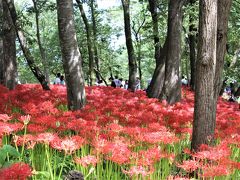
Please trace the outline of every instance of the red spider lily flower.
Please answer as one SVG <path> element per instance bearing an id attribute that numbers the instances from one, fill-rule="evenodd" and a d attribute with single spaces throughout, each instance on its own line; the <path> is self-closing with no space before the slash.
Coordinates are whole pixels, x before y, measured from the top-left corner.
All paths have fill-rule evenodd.
<path id="1" fill-rule="evenodd" d="M 68 138 L 55 140 L 51 142 L 50 146 L 53 148 L 61 151 L 61 150 L 65 151 L 66 154 L 71 154 L 75 151 L 79 149 L 80 149 L 84 142 L 84 139 L 82 137 L 78 136 L 73 136 Z"/>
<path id="2" fill-rule="evenodd" d="M 6 122 L 10 120 L 11 120 L 12 117 L 6 114 L 0 114 L 0 120 L 4 121 L 2 122 Z"/>
<path id="3" fill-rule="evenodd" d="M 191 155 L 192 153 L 190 149 L 188 148 L 186 148 L 182 151 L 186 154 Z"/>
<path id="4" fill-rule="evenodd" d="M 140 136 L 140 138 L 142 141 L 155 144 L 155 143 L 159 143 L 170 144 L 177 142 L 179 140 L 173 133 L 166 131 L 159 131 L 157 132 L 150 132 L 144 133 L 144 134 Z"/>
<path id="5" fill-rule="evenodd" d="M 25 124 L 23 125 L 27 125 L 30 121 L 31 117 L 30 115 L 23 115 L 25 116 L 21 116 L 19 120 Z"/>
<path id="6" fill-rule="evenodd" d="M 3 180 L 25 180 L 30 177 L 31 177 L 32 173 L 31 167 L 27 164 L 20 162 L 21 163 L 16 163 L 11 165 L 10 167 L 4 168 L 0 170 L 0 179 Z"/>
<path id="7" fill-rule="evenodd" d="M 45 132 L 48 128 L 43 126 L 44 125 L 30 124 L 27 126 L 27 132 L 34 133 L 41 133 Z"/>
<path id="8" fill-rule="evenodd" d="M 201 159 L 207 159 L 217 161 L 224 158 L 229 157 L 231 155 L 231 151 L 229 147 L 228 148 L 227 144 L 221 144 L 215 147 L 204 147 L 204 149 L 208 149 L 209 150 L 200 151 L 192 155 L 195 157 Z"/>
<path id="9" fill-rule="evenodd" d="M 34 146 L 36 142 L 36 137 L 30 134 L 26 134 L 22 136 L 20 136 L 14 135 L 13 138 L 14 143 L 19 146 L 28 145 L 30 146 L 28 147 L 34 147 Z"/>
<path id="10" fill-rule="evenodd" d="M 128 145 L 122 142 L 116 142 L 114 143 L 110 142 L 106 144 L 107 145 L 103 147 L 103 153 L 107 155 L 107 159 L 111 160 L 112 161 L 117 163 L 118 164 L 125 164 L 129 162 L 130 160 L 131 152 L 128 148 Z"/>
<path id="11" fill-rule="evenodd" d="M 14 132 L 16 132 L 22 129 L 23 128 L 22 124 L 18 123 L 15 123 L 13 124 L 0 122 L 0 135 L 3 134 L 10 134 Z"/>
<path id="12" fill-rule="evenodd" d="M 131 155 L 131 158 L 137 162 L 134 162 L 138 165 L 145 166 L 151 166 L 155 164 L 155 162 L 157 162 L 161 160 L 161 158 L 163 158 L 167 157 L 167 155 L 161 151 L 162 150 L 158 147 L 153 147 L 155 148 L 151 148 L 147 150 L 141 150 L 136 153 L 137 152 L 133 152 Z"/>
<path id="13" fill-rule="evenodd" d="M 96 166 L 97 162 L 98 164 L 98 160 L 95 156 L 89 155 L 88 156 L 80 157 L 82 158 L 76 157 L 75 159 L 75 163 L 78 164 L 83 165 L 81 166 L 86 167 L 90 165 L 95 166 Z"/>
<path id="14" fill-rule="evenodd" d="M 220 164 L 218 165 L 212 165 L 208 166 L 210 165 L 204 166 L 202 167 L 203 173 L 202 177 L 208 178 L 209 177 L 225 176 L 227 176 L 231 174 L 232 172 L 232 168 L 231 170 L 228 166 L 224 165 L 220 165 Z"/>
<path id="15" fill-rule="evenodd" d="M 145 168 L 142 166 L 132 166 L 128 171 L 123 169 L 122 170 L 123 173 L 128 174 L 131 178 L 132 176 L 136 176 L 140 175 L 144 177 L 148 175 L 153 173 L 153 169 L 149 171 Z"/>
<path id="16" fill-rule="evenodd" d="M 50 133 L 41 133 L 37 135 L 36 140 L 38 142 L 46 144 L 50 144 L 51 142 L 59 140 L 59 138 L 56 134 Z"/>
<path id="17" fill-rule="evenodd" d="M 104 147 L 108 145 L 106 144 L 110 143 L 105 139 L 101 137 L 98 137 L 94 140 L 93 140 L 92 144 L 94 148 L 94 151 L 96 151 L 96 153 L 102 153 L 104 151 Z"/>
<path id="18" fill-rule="evenodd" d="M 173 176 L 171 175 L 167 177 L 167 180 L 190 180 L 190 178 L 183 177 L 177 176 Z"/>
<path id="19" fill-rule="evenodd" d="M 182 164 L 176 164 L 178 168 L 179 167 L 183 169 L 187 172 L 192 172 L 198 169 L 200 165 L 197 161 L 193 160 L 186 160 L 185 162 L 184 160 Z"/>

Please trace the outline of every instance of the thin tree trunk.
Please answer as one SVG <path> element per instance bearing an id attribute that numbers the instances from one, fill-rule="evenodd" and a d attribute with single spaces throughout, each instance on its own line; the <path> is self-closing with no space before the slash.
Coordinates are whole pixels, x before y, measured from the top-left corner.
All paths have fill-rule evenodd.
<path id="1" fill-rule="evenodd" d="M 49 72 L 47 59 L 46 56 L 45 50 L 42 45 L 41 38 L 41 36 L 39 26 L 39 11 L 37 6 L 37 2 L 36 0 L 32 0 L 34 6 L 35 16 L 36 21 L 36 25 L 37 33 L 36 31 L 37 40 L 40 52 L 41 58 L 43 64 L 44 72 L 46 79 L 46 81 L 50 84 Z"/>
<path id="2" fill-rule="evenodd" d="M 93 80 L 94 64 L 94 50 L 92 46 L 91 33 L 92 35 L 88 20 L 84 11 L 82 3 L 80 0 L 76 0 L 77 3 L 82 17 L 84 23 L 87 36 L 88 56 L 89 54 L 89 82 L 91 87 L 93 84 Z"/>
<path id="3" fill-rule="evenodd" d="M 141 52 L 141 39 L 140 39 L 138 44 L 137 47 L 137 55 L 138 69 L 139 76 L 141 87 L 143 83 L 142 82 L 142 76 L 141 61 L 142 57 Z"/>
<path id="4" fill-rule="evenodd" d="M 68 106 L 69 110 L 76 110 L 80 109 L 85 105 L 86 101 L 85 89 L 84 84 L 84 78 L 82 68 L 82 62 L 81 55 L 79 51 L 76 35 L 73 12 L 73 2 L 69 0 L 70 1 L 62 0 L 57 0 L 58 27 L 59 31 L 59 35 L 60 43 L 62 54 L 64 73 L 65 72 L 67 90 Z"/>
<path id="5" fill-rule="evenodd" d="M 158 61 L 160 57 L 160 42 L 158 26 L 158 16 L 157 7 L 158 1 L 154 0 L 149 0 L 149 8 L 151 15 L 152 19 L 153 33 L 154 42 L 155 52 L 155 56 L 156 66 L 158 65 Z"/>
<path id="6" fill-rule="evenodd" d="M 140 31 L 143 27 L 145 23 L 146 19 L 144 16 L 142 23 L 141 21 L 141 23 L 136 30 L 135 24 L 136 25 L 134 21 L 132 21 L 133 25 L 132 26 L 133 33 L 136 41 L 137 55 L 136 59 L 138 64 L 137 66 L 138 68 L 138 72 L 141 86 L 143 84 L 142 79 L 141 61 L 142 58 L 141 55 L 142 57 L 141 53 L 142 49 L 141 51 L 142 44 L 140 43 L 142 43 L 141 38 Z"/>
<path id="7" fill-rule="evenodd" d="M 220 0 L 222 1 L 218 1 L 217 27 L 217 47 L 216 62 L 216 66 L 214 90 L 215 90 L 214 97 L 217 102 L 218 95 L 219 96 L 222 85 L 223 79 L 222 77 L 223 73 L 224 63 L 226 51 L 227 35 L 228 24 L 228 20 L 232 2 L 232 0 Z"/>
<path id="8" fill-rule="evenodd" d="M 157 5 L 157 1 L 153 0 L 149 0 L 149 9 L 151 13 L 153 30 L 154 44 L 155 52 L 155 56 L 156 68 L 155 68 L 153 76 L 149 86 L 147 89 L 147 96 L 150 98 L 158 98 L 160 94 L 161 94 L 165 76 L 165 55 L 167 51 L 167 37 L 163 48 L 160 47 L 160 43 L 158 27 L 158 22 Z"/>
<path id="9" fill-rule="evenodd" d="M 94 54 L 94 60 L 96 67 L 97 71 L 96 72 L 96 76 L 97 80 L 100 80 L 101 79 L 100 70 L 100 60 L 98 56 L 97 40 L 97 29 L 96 25 L 95 10 L 95 6 L 94 8 L 95 2 L 94 4 L 95 0 L 91 0 L 90 4 L 91 10 L 92 24 L 93 38 Z"/>
<path id="10" fill-rule="evenodd" d="M 130 19 L 130 15 L 129 8 L 130 0 L 121 0 L 122 2 L 123 9 L 124 15 L 124 22 L 126 43 L 128 55 L 129 74 L 128 90 L 135 91 L 137 70 L 137 66 L 136 59 L 134 51 L 134 49 L 132 41 L 131 32 Z"/>
<path id="11" fill-rule="evenodd" d="M 4 22 L 3 29 L 3 51 L 4 71 L 4 85 L 11 90 L 15 89 L 16 83 L 17 85 L 17 71 L 16 52 L 16 43 L 15 45 L 16 36 L 14 26 L 6 3 L 4 0 L 3 5 L 3 18 Z"/>
<path id="12" fill-rule="evenodd" d="M 196 49 L 195 51 L 196 45 L 196 35 L 193 33 L 196 31 L 196 27 L 195 29 L 193 22 L 194 22 L 194 19 L 192 15 L 190 15 L 189 20 L 189 25 L 190 23 L 189 30 L 189 40 L 190 56 L 190 66 L 191 72 L 190 85 L 192 90 L 194 90 L 195 84 L 195 77 L 196 61 Z M 192 6 L 193 6 L 196 0 L 190 0 L 191 7 Z"/>
<path id="13" fill-rule="evenodd" d="M 195 85 L 195 96 L 194 117 L 193 126 L 192 143 L 191 145 L 192 151 L 198 151 L 201 144 L 209 144 L 213 142 L 216 118 L 215 120 L 214 116 L 215 111 L 214 96 L 214 84 L 216 60 L 216 55 L 217 29 L 217 0 L 200 0 L 199 11 L 200 9 L 199 26 L 199 33 L 198 58 L 196 64 L 196 76 L 198 79 Z"/>
<path id="14" fill-rule="evenodd" d="M 169 1 L 168 20 L 168 30 L 167 37 L 168 41 L 167 48 L 166 62 L 165 71 L 165 77 L 163 89 L 162 93 L 161 93 L 159 98 L 162 99 L 166 99 L 169 104 L 172 104 L 177 102 L 180 101 L 181 97 L 181 79 L 179 69 L 180 69 L 181 51 L 181 43 L 182 21 L 182 8 L 185 2 L 185 0 L 171 0 Z"/>
<path id="15" fill-rule="evenodd" d="M 234 68 L 236 65 L 238 58 L 238 57 L 240 53 L 240 49 L 236 49 L 238 50 L 235 50 L 234 55 L 232 59 L 232 61 L 229 66 L 230 69 Z"/>
<path id="16" fill-rule="evenodd" d="M 3 84 L 4 80 L 3 77 L 4 79 L 3 74 L 4 69 L 3 52 L 3 2 L 4 1 L 0 0 L 0 84 Z"/>
<path id="17" fill-rule="evenodd" d="M 36 64 L 33 57 L 30 52 L 27 45 L 27 41 L 23 33 L 17 23 L 17 15 L 14 4 L 12 0 L 3 0 L 6 2 L 11 15 L 17 36 L 22 50 L 25 57 L 30 68 L 34 75 L 38 80 L 42 86 L 44 90 L 50 90 L 49 85 L 48 87 L 48 82 L 47 82 L 45 77 L 41 70 L 39 68 Z"/>

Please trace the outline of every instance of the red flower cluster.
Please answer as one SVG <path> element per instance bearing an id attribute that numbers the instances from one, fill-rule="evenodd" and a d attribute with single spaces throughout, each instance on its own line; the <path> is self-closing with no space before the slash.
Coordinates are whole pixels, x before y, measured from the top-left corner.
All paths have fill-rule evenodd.
<path id="1" fill-rule="evenodd" d="M 11 167 L 4 168 L 0 170 L 0 179 L 3 180 L 25 180 L 29 177 L 31 177 L 32 173 L 32 171 L 29 165 L 28 164 L 20 163 L 16 163 L 10 166 Z"/>
<path id="2" fill-rule="evenodd" d="M 10 91 L 0 85 L 0 136 L 8 134 L 15 134 L 27 127 L 27 134 L 24 136 L 15 136 L 15 141 L 17 145 L 22 146 L 23 144 L 28 148 L 34 148 L 36 143 L 43 143 L 48 145 L 52 148 L 71 154 L 86 144 L 90 145 L 93 157 L 102 157 L 113 162 L 120 164 L 125 164 L 131 167 L 128 171 L 124 170 L 125 174 L 134 175 L 140 174 L 144 176 L 148 175 L 154 171 L 154 164 L 164 158 L 168 159 L 172 163 L 177 155 L 170 152 L 167 146 L 173 147 L 176 143 L 181 144 L 181 141 L 187 138 L 191 135 L 192 127 L 194 98 L 194 94 L 185 88 L 183 90 L 184 97 L 181 102 L 171 106 L 164 102 L 160 102 L 156 99 L 149 99 L 143 91 L 132 93 L 119 88 L 115 89 L 110 87 L 86 87 L 88 103 L 83 110 L 74 112 L 66 111 L 67 104 L 65 87 L 61 86 L 52 86 L 50 91 L 43 91 L 39 85 L 18 85 L 16 90 Z M 191 154 L 195 159 L 174 164 L 188 172 L 200 168 L 205 177 L 214 176 L 209 168 L 215 169 L 216 176 L 229 174 L 235 169 L 239 167 L 239 163 L 230 160 L 232 152 L 231 146 L 235 146 L 240 147 L 240 113 L 237 104 L 231 104 L 221 99 L 218 102 L 216 132 L 215 137 L 221 141 L 220 145 L 214 148 L 208 147 L 195 154 Z M 76 162 L 85 165 L 97 163 L 91 155 L 84 158 L 77 159 Z M 66 136 L 67 132 L 73 132 L 79 136 Z M 209 164 L 203 162 L 213 162 Z"/>

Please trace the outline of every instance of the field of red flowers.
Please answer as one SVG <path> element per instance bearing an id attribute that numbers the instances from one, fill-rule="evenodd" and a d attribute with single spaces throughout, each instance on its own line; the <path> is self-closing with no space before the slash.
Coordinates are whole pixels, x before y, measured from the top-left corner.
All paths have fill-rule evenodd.
<path id="1" fill-rule="evenodd" d="M 186 89 L 182 90 L 183 98 L 181 102 L 170 107 L 166 102 L 160 102 L 156 99 L 147 98 L 144 91 L 132 93 L 122 89 L 114 89 L 110 87 L 87 87 L 87 105 L 83 110 L 74 112 L 67 111 L 66 90 L 64 86 L 52 86 L 52 91 L 43 91 L 39 85 L 20 85 L 13 91 L 9 91 L 0 85 L 0 179 L 6 180 L 13 179 L 62 179 L 72 170 L 80 171 L 86 179 L 101 179 L 108 180 L 131 179 L 149 179 L 153 180 L 166 179 L 170 180 L 177 179 L 196 179 L 200 178 L 231 179 L 240 179 L 240 112 L 237 104 L 219 99 L 217 113 L 217 126 L 215 136 L 218 144 L 214 147 L 202 146 L 200 152 L 192 154 L 189 149 L 191 137 L 193 114 L 194 94 Z"/>

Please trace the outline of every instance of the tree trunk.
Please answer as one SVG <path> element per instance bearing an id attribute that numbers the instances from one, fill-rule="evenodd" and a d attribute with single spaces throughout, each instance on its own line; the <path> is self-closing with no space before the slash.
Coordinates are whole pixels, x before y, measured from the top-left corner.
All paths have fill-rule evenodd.
<path id="1" fill-rule="evenodd" d="M 168 30 L 167 37 L 168 41 L 167 48 L 166 60 L 165 73 L 165 77 L 163 89 L 162 93 L 160 95 L 160 99 L 166 99 L 169 104 L 172 104 L 177 102 L 180 101 L 181 97 L 181 79 L 179 71 L 180 67 L 181 53 L 181 46 L 182 14 L 182 8 L 185 2 L 185 0 L 171 0 L 169 1 L 168 20 Z"/>
<path id="2" fill-rule="evenodd" d="M 216 66 L 214 90 L 215 90 L 214 97 L 217 102 L 218 95 L 219 96 L 222 85 L 223 79 L 222 77 L 224 65 L 225 56 L 226 52 L 227 34 L 228 24 L 228 20 L 232 2 L 232 0 L 220 0 L 222 1 L 218 1 L 218 5 L 217 10 L 218 10 L 217 17 L 217 47 L 216 62 Z"/>
<path id="3" fill-rule="evenodd" d="M 45 77 L 46 77 L 46 81 L 50 84 L 49 72 L 47 58 L 46 59 L 46 55 L 45 51 L 46 52 L 42 45 L 41 38 L 41 36 L 39 26 L 39 11 L 37 6 L 37 2 L 36 0 L 32 0 L 34 7 L 35 14 L 36 24 L 37 34 L 36 32 L 37 40 L 38 44 L 41 57 L 41 58 L 43 65 Z"/>
<path id="4" fill-rule="evenodd" d="M 29 50 L 27 45 L 27 41 L 17 22 L 17 15 L 14 4 L 12 0 L 3 0 L 6 2 L 11 15 L 11 16 L 15 29 L 20 45 L 24 55 L 30 68 L 34 75 L 38 80 L 41 84 L 44 90 L 50 90 L 48 83 L 44 75 L 34 61 L 34 59 Z"/>
<path id="5" fill-rule="evenodd" d="M 131 0 L 120 0 L 122 1 L 122 5 L 124 13 L 124 17 L 125 33 L 126 43 L 128 55 L 129 72 L 129 76 L 128 89 L 132 91 L 135 91 L 136 81 L 137 70 L 137 66 L 136 59 L 133 46 L 131 34 L 130 17 L 129 7 L 130 1 Z"/>
<path id="6" fill-rule="evenodd" d="M 97 71 L 94 72 L 96 72 L 96 76 L 97 80 L 100 80 L 101 79 L 100 70 L 100 60 L 98 56 L 100 55 L 98 55 L 97 40 L 97 29 L 96 25 L 95 10 L 95 0 L 91 0 L 90 4 L 91 10 L 92 24 L 93 38 L 94 54 L 94 60 L 96 67 Z"/>
<path id="7" fill-rule="evenodd" d="M 3 27 L 3 52 L 4 70 L 3 68 L 4 76 L 3 74 L 4 83 L 5 87 L 9 88 L 11 90 L 15 89 L 15 87 L 17 83 L 17 71 L 16 52 L 16 43 L 15 45 L 16 36 L 14 27 L 7 5 L 5 1 L 3 1 L 3 22 L 4 20 Z"/>
<path id="8" fill-rule="evenodd" d="M 167 40 L 166 40 L 163 48 L 161 50 L 160 43 L 158 27 L 158 22 L 157 5 L 157 1 L 153 0 L 149 0 L 149 9 L 151 13 L 153 30 L 154 43 L 155 51 L 155 56 L 156 68 L 155 68 L 153 76 L 149 86 L 147 89 L 147 96 L 150 98 L 158 98 L 162 91 L 163 84 L 165 75 L 165 54 L 167 49 L 166 44 L 167 46 Z"/>
<path id="9" fill-rule="evenodd" d="M 196 30 L 196 28 L 194 28 L 194 23 L 193 25 L 194 19 L 192 15 L 190 15 L 189 20 L 190 25 L 189 28 L 189 40 L 190 56 L 190 64 L 191 70 L 190 85 L 192 90 L 194 90 L 195 86 L 195 77 L 196 61 L 196 50 L 195 52 L 196 44 L 196 35 L 194 33 Z M 196 0 L 190 0 L 190 4 L 193 6 Z"/>
<path id="10" fill-rule="evenodd" d="M 91 87 L 93 85 L 93 81 L 94 65 L 94 50 L 92 46 L 91 33 L 92 35 L 88 20 L 84 11 L 82 3 L 80 0 L 76 0 L 77 3 L 82 17 L 83 21 L 85 25 L 85 28 L 87 36 L 87 43 L 89 59 L 89 82 Z"/>
<path id="11" fill-rule="evenodd" d="M 152 19 L 153 33 L 154 42 L 155 52 L 155 56 L 156 66 L 157 66 L 159 58 L 160 58 L 160 42 L 158 26 L 158 18 L 157 5 L 158 1 L 154 0 L 149 0 L 149 8 L 151 15 Z"/>
<path id="12" fill-rule="evenodd" d="M 229 67 L 231 69 L 235 67 L 237 63 L 238 57 L 240 53 L 240 49 L 239 48 L 235 50 L 234 55 L 230 64 Z"/>
<path id="13" fill-rule="evenodd" d="M 4 66 L 3 55 L 3 2 L 4 1 L 0 0 L 0 84 L 3 84 L 4 80 L 3 73 L 4 69 L 3 71 Z"/>
<path id="14" fill-rule="evenodd" d="M 140 82 L 140 83 L 142 87 L 143 82 L 142 81 L 142 76 L 141 61 L 142 57 L 141 52 L 141 42 L 142 44 L 141 40 L 141 38 L 138 43 L 137 41 L 137 56 L 138 70 Z"/>
<path id="15" fill-rule="evenodd" d="M 198 79 L 195 85 L 195 96 L 194 117 L 193 126 L 192 143 L 191 145 L 192 151 L 198 151 L 201 144 L 211 144 L 214 137 L 215 124 L 216 120 L 214 115 L 216 112 L 214 106 L 214 84 L 216 60 L 217 24 L 217 0 L 200 0 L 199 8 L 200 12 L 199 23 L 199 33 L 198 58 L 196 64 L 196 76 Z"/>
<path id="16" fill-rule="evenodd" d="M 68 106 L 69 110 L 76 110 L 81 109 L 85 105 L 86 101 L 83 72 L 82 69 L 82 61 L 77 42 L 76 33 L 74 22 L 73 11 L 73 2 L 70 0 L 57 0 L 57 7 L 58 21 L 59 35 L 60 43 L 62 54 L 64 73 L 65 72 L 67 90 Z"/>

